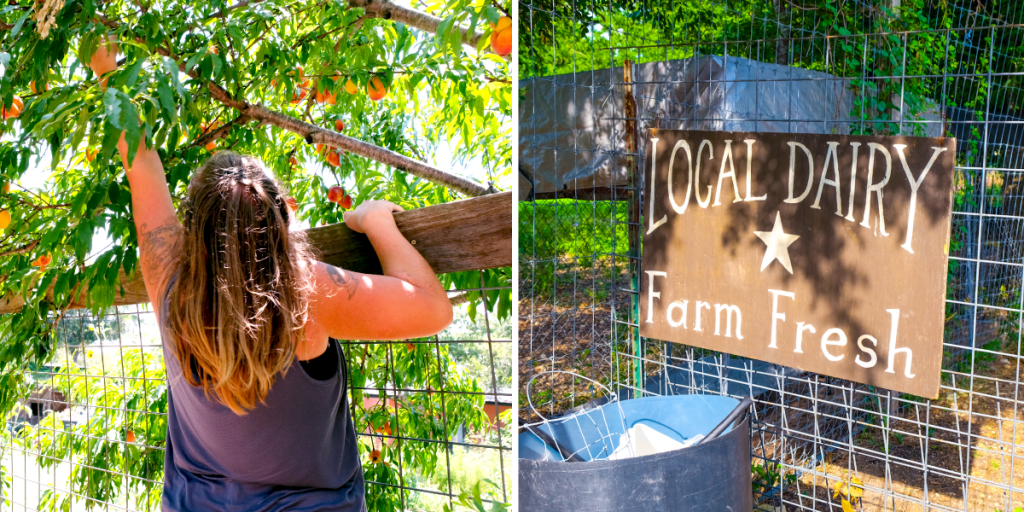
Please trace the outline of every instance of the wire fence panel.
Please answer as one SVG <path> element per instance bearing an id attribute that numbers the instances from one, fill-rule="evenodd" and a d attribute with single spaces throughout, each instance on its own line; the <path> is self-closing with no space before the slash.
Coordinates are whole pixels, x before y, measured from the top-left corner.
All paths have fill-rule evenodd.
<path id="1" fill-rule="evenodd" d="M 513 406 L 511 325 L 508 319 L 496 319 L 494 301 L 511 287 L 493 279 L 494 272 L 480 272 L 474 286 L 455 290 L 455 322 L 433 339 L 341 343 L 349 367 L 349 400 L 367 485 L 368 509 L 439 511 L 455 508 L 479 485 L 482 502 L 510 502 L 510 410 Z M 32 394 L 20 402 L 17 415 L 8 420 L 0 437 L 0 511 L 111 510 L 149 511 L 160 509 L 167 427 L 167 386 L 159 332 L 153 312 L 146 306 L 120 306 L 96 316 L 85 310 L 69 310 L 55 324 L 53 349 L 45 366 L 34 366 L 29 376 Z"/>
<path id="2" fill-rule="evenodd" d="M 1024 504 L 1024 414 L 1022 410 L 1021 333 L 1024 256 L 1024 3 L 1017 0 L 995 2 L 770 0 L 669 2 L 520 0 L 520 174 L 520 289 L 519 318 L 520 424 L 562 413 L 602 396 L 600 389 L 571 374 L 537 374 L 560 369 L 604 383 L 624 397 L 707 392 L 756 398 L 751 441 L 755 501 L 762 510 L 839 510 L 844 497 L 858 510 L 1010 511 Z M 932 400 L 708 350 L 638 337 L 638 276 L 644 189 L 638 163 L 644 161 L 646 128 L 957 137 L 940 397 Z"/>

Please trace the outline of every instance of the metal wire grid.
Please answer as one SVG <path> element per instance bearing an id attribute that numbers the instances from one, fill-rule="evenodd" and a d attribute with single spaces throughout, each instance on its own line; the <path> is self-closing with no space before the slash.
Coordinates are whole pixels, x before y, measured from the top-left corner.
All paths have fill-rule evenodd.
<path id="1" fill-rule="evenodd" d="M 116 306 L 96 317 L 86 310 L 69 310 L 56 325 L 53 364 L 66 366 L 37 368 L 34 376 L 36 392 L 23 403 L 24 409 L 4 425 L 6 437 L 0 437 L 0 466 L 6 469 L 8 507 L 0 499 L 0 510 L 25 511 L 47 510 L 47 500 L 55 502 L 70 495 L 73 510 L 153 510 L 159 508 L 163 476 L 163 442 L 149 444 L 144 434 L 129 434 L 115 425 L 104 425 L 102 434 L 72 432 L 66 429 L 106 412 L 122 417 L 136 415 L 135 424 L 154 422 L 157 429 L 166 426 L 166 385 L 159 333 L 153 312 L 147 306 Z M 428 393 L 441 396 L 441 421 L 447 433 L 449 424 L 445 401 L 454 395 L 483 397 L 497 419 L 502 405 L 512 403 L 513 393 L 497 379 L 495 346 L 511 344 L 511 332 L 500 328 L 496 332 L 493 315 L 483 306 L 481 314 L 486 334 L 483 339 L 458 339 L 444 332 L 427 341 L 341 342 L 346 355 L 369 345 L 386 345 L 389 362 L 393 363 L 395 350 L 405 350 L 406 343 L 431 346 L 436 361 L 438 381 L 425 389 L 399 387 L 392 363 L 392 379 L 381 385 L 393 398 Z M 450 508 L 463 490 L 452 487 L 457 475 L 451 459 L 455 449 L 497 453 L 498 467 L 486 468 L 488 478 L 500 485 L 502 502 L 509 502 L 508 461 L 511 446 L 500 425 L 494 429 L 497 442 L 412 437 L 404 434 L 400 423 L 389 433 L 373 430 L 352 403 L 351 391 L 377 392 L 378 386 L 350 386 L 349 398 L 358 437 L 375 439 L 379 443 L 418 443 L 437 446 L 436 452 L 444 452 L 435 471 L 442 472 L 446 484 L 439 489 L 426 487 L 411 481 L 398 450 L 398 484 L 368 480 L 366 484 L 398 489 L 403 511 L 417 509 L 410 501 L 418 494 L 442 496 Z M 490 382 L 482 382 L 482 393 L 449 389 L 453 370 L 442 363 L 441 346 L 455 344 L 486 344 Z M 141 468 L 111 467 L 109 457 L 98 463 L 101 443 L 116 450 L 149 452 Z M 72 477 L 83 479 L 95 478 L 98 471 L 104 492 L 76 493 L 67 480 Z M 87 386 L 84 400 L 77 402 L 59 393 L 74 379 L 82 379 Z M 126 371 L 124 354 L 133 352 L 145 361 L 140 372 Z M 116 405 L 118 395 L 131 394 L 134 382 L 143 388 L 142 399 Z M 15 443 L 12 438 L 32 424 L 36 434 L 30 443 Z M 68 448 L 80 442 L 96 445 L 84 459 Z M 44 451 L 39 441 L 66 442 L 65 450 Z M 492 291 L 506 288 L 481 287 L 450 292 Z M 398 401 L 384 400 L 398 418 Z"/>
<path id="2" fill-rule="evenodd" d="M 808 2 L 777 10 L 775 18 L 750 14 L 752 25 L 770 26 L 761 38 L 701 42 L 698 28 L 679 28 L 695 36 L 666 42 L 574 18 L 575 13 L 617 8 L 620 3 L 521 1 L 522 31 L 550 30 L 554 48 L 539 48 L 558 56 L 562 50 L 570 64 L 522 67 L 525 76 L 536 81 L 553 80 L 550 75 L 574 72 L 579 94 L 623 94 L 623 61 L 665 61 L 687 47 L 689 55 L 722 55 L 822 69 L 849 90 L 857 79 L 863 84 L 888 80 L 929 82 L 937 115 L 930 118 L 896 99 L 890 121 L 874 121 L 865 106 L 852 119 L 780 119 L 822 124 L 824 133 L 836 126 L 856 127 L 860 132 L 912 134 L 934 124 L 958 138 L 956 199 L 951 230 L 953 238 L 940 399 L 926 400 L 841 380 L 636 336 L 640 226 L 642 183 L 615 183 L 609 201 L 590 201 L 584 189 L 557 191 L 555 200 L 520 202 L 520 391 L 532 377 L 547 370 L 569 370 L 619 389 L 622 396 L 707 392 L 757 397 L 751 450 L 755 458 L 755 498 L 768 505 L 807 510 L 839 510 L 832 489 L 855 475 L 863 480 L 864 498 L 854 503 L 865 510 L 1010 510 L 1024 503 L 1024 417 L 1018 407 L 1021 391 L 1021 291 L 1024 274 L 1024 193 L 1020 190 L 1024 152 L 1021 73 L 1010 66 L 1015 57 L 995 49 L 996 38 L 1022 43 L 1024 6 L 1018 2 L 993 15 L 977 12 L 973 6 L 953 6 L 949 28 L 842 35 L 792 25 L 793 14 L 815 8 Z M 894 72 L 843 77 L 835 65 L 838 45 L 847 41 L 865 57 L 877 51 L 876 40 L 895 36 L 903 63 Z M 679 83 L 664 81 L 654 97 L 637 97 L 639 127 L 667 121 L 670 126 L 725 119 L 726 115 L 697 115 L 701 106 L 669 101 L 668 89 Z M 582 379 L 543 377 L 534 384 L 533 402 L 548 416 L 580 405 L 601 394 Z M 946 53 L 935 66 L 914 74 L 906 74 L 907 47 L 921 34 L 943 37 Z M 568 55 L 575 50 L 555 33 L 560 20 L 582 34 L 584 25 L 606 36 L 585 58 Z M 596 151 L 643 158 L 643 137 L 636 155 L 629 153 L 624 142 L 629 117 L 622 113 L 601 119 L 612 122 L 611 146 Z M 554 158 L 576 160 L 585 148 L 521 147 L 522 152 L 552 151 Z M 729 119 L 747 122 L 743 129 L 759 130 L 756 104 L 750 113 L 728 112 Z M 626 238 L 629 244 L 603 244 L 586 234 Z M 520 398 L 522 422 L 537 421 Z M 734 15 L 740 2 L 713 3 Z M 706 87 L 727 87 L 736 81 L 705 80 Z M 630 4 L 637 19 L 649 3 Z M 984 104 L 965 104 L 965 99 L 980 96 Z M 533 128 L 528 121 L 519 127 L 526 134 Z M 611 69 L 595 69 L 595 63 L 610 64 Z M 613 39 L 630 44 L 607 45 Z"/>

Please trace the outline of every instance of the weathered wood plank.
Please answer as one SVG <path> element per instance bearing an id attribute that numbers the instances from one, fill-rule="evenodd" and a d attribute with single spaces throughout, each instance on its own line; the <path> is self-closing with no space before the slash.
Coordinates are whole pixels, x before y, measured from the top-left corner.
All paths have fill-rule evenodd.
<path id="1" fill-rule="evenodd" d="M 397 213 L 395 219 L 400 230 L 414 245 L 438 274 L 470 270 L 511 266 L 513 261 L 513 199 L 511 191 Z M 336 266 L 363 273 L 381 273 L 380 263 L 367 237 L 351 230 L 342 223 L 305 230 L 311 243 L 320 253 L 321 260 Z M 114 305 L 129 305 L 150 302 L 139 272 L 130 281 L 122 272 L 121 279 L 126 294 L 121 297 L 119 292 Z M 10 297 L 6 300 L 0 299 L 0 314 L 16 312 L 25 304 L 19 297 Z M 82 292 L 82 301 L 73 303 L 72 308 L 89 307 Z"/>

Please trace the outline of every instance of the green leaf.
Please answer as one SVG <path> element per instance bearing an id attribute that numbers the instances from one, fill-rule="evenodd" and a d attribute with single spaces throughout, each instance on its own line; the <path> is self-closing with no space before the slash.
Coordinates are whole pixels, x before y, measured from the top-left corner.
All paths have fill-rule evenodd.
<path id="1" fill-rule="evenodd" d="M 118 92 L 113 88 L 108 88 L 103 97 L 104 111 L 107 122 L 116 128 L 124 130 L 121 119 L 121 111 L 122 105 L 121 98 L 118 97 Z"/>
<path id="2" fill-rule="evenodd" d="M 497 24 L 499 20 L 503 15 L 503 13 L 493 5 L 489 5 L 483 9 L 483 15 L 488 22 L 493 24 Z"/>
<path id="3" fill-rule="evenodd" d="M 128 72 L 125 76 L 124 84 L 128 89 L 132 89 L 135 85 L 138 79 L 144 60 L 142 59 L 137 59 L 135 63 L 128 69 Z"/>
<path id="4" fill-rule="evenodd" d="M 14 25 L 11 30 L 10 35 L 12 39 L 17 36 L 26 20 L 33 11 L 29 11 L 24 14 Z"/>

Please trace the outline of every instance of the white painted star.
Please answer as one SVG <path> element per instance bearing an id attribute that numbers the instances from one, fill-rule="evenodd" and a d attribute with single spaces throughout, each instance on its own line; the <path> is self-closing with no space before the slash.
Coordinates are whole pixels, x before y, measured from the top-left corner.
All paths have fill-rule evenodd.
<path id="1" fill-rule="evenodd" d="M 755 231 L 754 234 L 764 241 L 767 247 L 760 270 L 763 271 L 772 261 L 777 259 L 784 267 L 788 271 L 792 274 L 793 272 L 791 263 L 788 251 L 788 247 L 800 237 L 797 235 L 792 235 L 784 233 L 782 226 L 779 212 L 777 212 L 774 226 L 772 232 Z"/>

